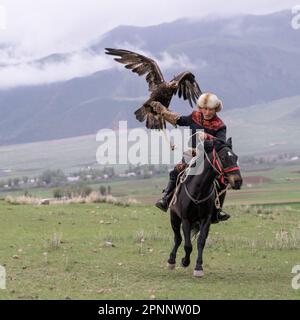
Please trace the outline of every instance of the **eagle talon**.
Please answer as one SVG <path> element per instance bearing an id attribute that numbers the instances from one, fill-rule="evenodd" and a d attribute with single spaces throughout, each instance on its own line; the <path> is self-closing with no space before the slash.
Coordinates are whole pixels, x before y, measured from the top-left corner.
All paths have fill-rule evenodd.
<path id="1" fill-rule="evenodd" d="M 161 104 L 161 103 L 156 101 L 152 101 L 150 104 L 153 110 L 154 111 L 159 114 L 162 114 L 165 109 L 168 109 L 166 107 Z"/>

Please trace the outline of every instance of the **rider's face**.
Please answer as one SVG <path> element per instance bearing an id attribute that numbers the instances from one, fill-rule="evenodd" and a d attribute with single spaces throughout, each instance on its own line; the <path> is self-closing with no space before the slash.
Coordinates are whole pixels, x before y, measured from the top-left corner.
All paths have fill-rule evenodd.
<path id="1" fill-rule="evenodd" d="M 205 120 L 209 120 L 213 118 L 216 114 L 216 113 L 215 109 L 212 109 L 205 107 L 203 108 L 202 109 L 203 115 Z"/>

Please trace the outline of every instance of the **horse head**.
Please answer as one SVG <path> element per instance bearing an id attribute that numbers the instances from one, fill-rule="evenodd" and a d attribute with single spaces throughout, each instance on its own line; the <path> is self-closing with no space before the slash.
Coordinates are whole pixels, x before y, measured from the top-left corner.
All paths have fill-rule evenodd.
<path id="1" fill-rule="evenodd" d="M 215 168 L 216 168 L 220 175 L 221 181 L 226 184 L 229 183 L 232 189 L 240 189 L 242 184 L 242 178 L 238 161 L 238 156 L 233 152 L 232 147 L 232 138 L 230 138 L 225 142 L 224 140 L 216 139 L 213 146 L 213 164 Z"/>

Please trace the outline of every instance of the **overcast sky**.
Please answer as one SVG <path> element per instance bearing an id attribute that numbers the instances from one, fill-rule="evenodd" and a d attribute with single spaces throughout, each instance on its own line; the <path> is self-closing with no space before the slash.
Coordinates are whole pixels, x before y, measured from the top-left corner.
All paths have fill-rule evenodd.
<path id="1" fill-rule="evenodd" d="M 204 0 L 0 0 L 0 19 L 3 20 L 3 12 L 6 16 L 6 29 L 1 28 L 4 22 L 0 20 L 0 43 L 14 43 L 15 47 L 8 52 L 0 49 L 0 63 L 10 63 L 23 62 L 34 57 L 41 57 L 56 52 L 67 52 L 80 49 L 99 37 L 104 33 L 117 26 L 126 24 L 143 26 L 167 22 L 184 17 L 200 17 L 208 15 L 230 15 L 240 13 L 264 14 L 285 9 L 291 10 L 293 6 L 300 4 L 300 0 Z M 29 72 L 23 65 L 20 69 L 25 75 Z M 15 68 L 9 68 L 7 72 L 12 74 L 16 72 Z M 0 77 L 0 84 L 5 81 L 3 73 Z M 50 72 L 55 73 L 53 67 Z M 76 59 L 82 59 L 78 55 Z M 97 59 L 94 63 L 100 63 Z M 88 66 L 89 71 L 93 69 Z"/>
<path id="2" fill-rule="evenodd" d="M 0 7 L 5 7 L 7 25 L 5 30 L 0 30 L 0 42 L 6 41 L 18 43 L 23 54 L 43 55 L 53 52 L 60 52 L 67 51 L 81 47 L 112 28 L 121 24 L 140 25 L 151 25 L 174 20 L 181 17 L 203 16 L 211 14 L 222 14 L 253 13 L 260 14 L 277 11 L 283 9 L 291 9 L 295 4 L 300 4 L 300 0 L 229 0 L 225 1 L 221 0 L 107 0 L 0 0 Z"/>

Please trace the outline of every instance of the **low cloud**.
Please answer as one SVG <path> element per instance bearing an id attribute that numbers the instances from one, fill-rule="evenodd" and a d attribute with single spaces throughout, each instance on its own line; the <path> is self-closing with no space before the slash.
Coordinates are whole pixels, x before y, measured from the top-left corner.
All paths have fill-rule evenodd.
<path id="1" fill-rule="evenodd" d="M 139 43 L 135 45 L 130 43 L 126 42 L 119 43 L 115 45 L 115 48 L 124 49 L 135 52 L 150 58 L 154 60 L 158 65 L 164 74 L 164 70 L 171 69 L 186 69 L 191 70 L 196 68 L 195 64 L 190 61 L 189 57 L 184 54 L 171 54 L 166 51 L 160 53 L 159 56 L 153 56 L 153 54 L 148 51 L 140 48 L 146 44 L 142 40 L 137 42 Z M 122 65 L 117 63 L 114 67 L 122 68 Z"/>
<path id="2" fill-rule="evenodd" d="M 170 69 L 179 68 L 191 70 L 196 68 L 196 66 L 188 59 L 190 58 L 183 54 L 172 55 L 167 52 L 164 52 L 161 54 L 162 58 L 158 61 L 161 67 L 165 69 Z"/>
<path id="3" fill-rule="evenodd" d="M 87 76 L 97 71 L 110 68 L 114 64 L 108 58 L 103 55 L 96 55 L 89 52 L 81 52 L 72 54 L 62 61 L 54 61 L 46 63 L 39 62 L 31 63 L 20 63 L 7 65 L 0 68 L 0 89 L 8 89 L 19 86 L 24 86 L 46 84 L 69 80 L 73 78 Z"/>
<path id="4" fill-rule="evenodd" d="M 59 60 L 54 57 L 51 61 L 43 60 L 32 62 L 25 61 L 21 62 L 10 56 L 9 52 L 1 52 L 0 59 L 0 89 L 9 89 L 20 86 L 40 85 L 69 80 L 73 78 L 88 76 L 98 71 L 113 68 L 123 69 L 122 65 L 114 62 L 113 58 L 103 54 L 99 55 L 88 51 L 82 51 L 82 52 L 59 56 Z M 191 70 L 195 68 L 187 56 L 182 54 L 172 55 L 167 52 L 162 52 L 158 57 L 154 57 L 149 53 L 129 44 L 123 45 L 121 47 L 137 52 L 152 58 L 157 62 L 163 73 L 168 69 L 175 69 L 179 68 L 185 70 Z M 1 64 L 5 61 L 11 64 Z"/>

